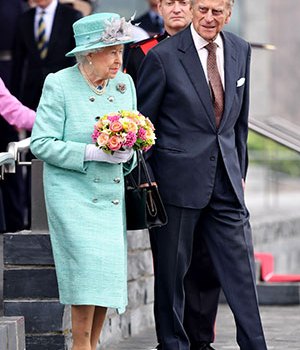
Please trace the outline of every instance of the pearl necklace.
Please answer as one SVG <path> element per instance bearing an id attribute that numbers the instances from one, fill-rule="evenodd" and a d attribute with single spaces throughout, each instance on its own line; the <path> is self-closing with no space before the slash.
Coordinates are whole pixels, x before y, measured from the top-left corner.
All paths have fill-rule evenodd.
<path id="1" fill-rule="evenodd" d="M 79 69 L 82 75 L 85 79 L 91 89 L 95 94 L 100 95 L 104 94 L 104 93 L 109 82 L 109 80 L 104 80 L 104 81 L 103 85 L 101 85 L 95 86 L 89 78 L 83 67 L 83 65 L 82 64 L 80 68 L 79 66 Z"/>

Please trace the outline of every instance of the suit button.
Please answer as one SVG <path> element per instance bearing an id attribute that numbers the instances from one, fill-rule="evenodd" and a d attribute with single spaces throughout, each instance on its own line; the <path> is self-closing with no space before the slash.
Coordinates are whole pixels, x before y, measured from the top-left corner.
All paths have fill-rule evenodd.
<path id="1" fill-rule="evenodd" d="M 211 156 L 210 159 L 211 161 L 215 161 L 215 156 Z"/>
<path id="2" fill-rule="evenodd" d="M 114 205 L 118 205 L 119 204 L 119 200 L 115 199 L 117 200 L 112 200 L 112 202 Z"/>
<path id="3" fill-rule="evenodd" d="M 120 183 L 121 179 L 118 177 L 117 176 L 114 180 L 115 183 Z"/>
<path id="4" fill-rule="evenodd" d="M 100 182 L 100 178 L 99 177 L 95 177 L 94 179 L 94 183 L 99 183 Z"/>
<path id="5" fill-rule="evenodd" d="M 98 201 L 97 197 L 96 199 L 95 197 L 92 201 L 93 203 L 97 203 Z"/>

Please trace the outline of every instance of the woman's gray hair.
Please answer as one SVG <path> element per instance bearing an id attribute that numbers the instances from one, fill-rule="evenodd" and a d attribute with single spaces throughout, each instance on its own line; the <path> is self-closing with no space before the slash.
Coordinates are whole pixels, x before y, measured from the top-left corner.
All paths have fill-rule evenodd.
<path id="1" fill-rule="evenodd" d="M 98 52 L 103 51 L 104 48 L 97 48 L 99 49 L 94 49 L 92 50 L 86 51 L 79 53 L 75 54 L 75 56 L 77 63 L 82 63 L 86 60 L 86 56 L 90 55 L 89 54 Z"/>

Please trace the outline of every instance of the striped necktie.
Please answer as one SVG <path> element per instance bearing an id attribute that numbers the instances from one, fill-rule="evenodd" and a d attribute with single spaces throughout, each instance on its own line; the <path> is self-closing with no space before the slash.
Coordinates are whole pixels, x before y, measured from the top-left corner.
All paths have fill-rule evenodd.
<path id="1" fill-rule="evenodd" d="M 219 127 L 223 112 L 224 104 L 224 92 L 220 75 L 218 69 L 216 58 L 216 54 L 217 44 L 212 42 L 204 47 L 208 50 L 207 67 L 208 78 L 211 90 L 213 102 L 214 111 L 215 111 L 216 124 L 217 128 Z"/>
<path id="2" fill-rule="evenodd" d="M 44 18 L 45 13 L 46 12 L 42 11 L 38 22 L 37 41 L 37 45 L 40 56 L 41 59 L 45 59 L 46 55 L 47 57 L 48 48 L 48 44 L 46 36 L 46 28 Z"/>

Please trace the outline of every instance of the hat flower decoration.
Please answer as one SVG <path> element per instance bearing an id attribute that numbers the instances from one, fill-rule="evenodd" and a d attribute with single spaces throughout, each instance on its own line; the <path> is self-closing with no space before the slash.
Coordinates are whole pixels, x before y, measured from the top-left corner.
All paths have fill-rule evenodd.
<path id="1" fill-rule="evenodd" d="M 114 43 L 119 41 L 120 42 L 124 41 L 131 40 L 131 31 L 131 22 L 126 22 L 125 18 L 123 17 L 121 18 L 115 18 L 110 21 L 105 21 L 106 25 L 106 29 L 103 34 L 102 38 L 99 40 L 105 43 Z"/>

